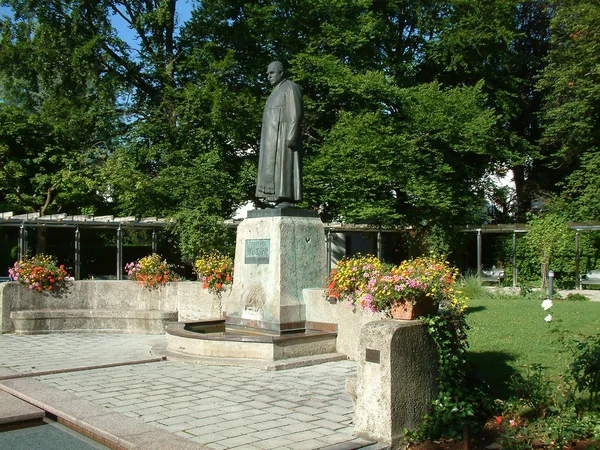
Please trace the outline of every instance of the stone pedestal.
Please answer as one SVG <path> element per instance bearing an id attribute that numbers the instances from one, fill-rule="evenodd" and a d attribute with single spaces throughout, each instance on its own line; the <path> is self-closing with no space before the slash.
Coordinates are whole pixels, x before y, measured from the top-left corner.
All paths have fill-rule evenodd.
<path id="1" fill-rule="evenodd" d="M 323 287 L 327 276 L 327 258 L 324 226 L 314 212 L 292 208 L 249 211 L 248 216 L 238 227 L 237 232 L 234 282 L 231 295 L 224 305 L 224 309 L 228 323 L 272 330 L 282 333 L 287 332 L 301 331 L 305 329 L 305 308 L 302 292 L 304 288 Z"/>
<path id="2" fill-rule="evenodd" d="M 403 429 L 413 430 L 420 424 L 424 414 L 428 412 L 437 390 L 437 359 L 435 345 L 427 332 L 425 324 L 421 321 L 391 320 L 384 320 L 367 323 L 362 329 L 360 335 L 358 368 L 356 386 L 355 434 L 394 445 L 400 441 L 403 435 Z"/>

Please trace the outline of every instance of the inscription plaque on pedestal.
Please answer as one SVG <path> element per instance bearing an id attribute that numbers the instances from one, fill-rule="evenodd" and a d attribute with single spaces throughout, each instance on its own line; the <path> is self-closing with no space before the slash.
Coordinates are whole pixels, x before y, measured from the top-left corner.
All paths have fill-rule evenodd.
<path id="1" fill-rule="evenodd" d="M 247 239 L 245 242 L 245 264 L 269 264 L 270 250 L 270 239 Z"/>

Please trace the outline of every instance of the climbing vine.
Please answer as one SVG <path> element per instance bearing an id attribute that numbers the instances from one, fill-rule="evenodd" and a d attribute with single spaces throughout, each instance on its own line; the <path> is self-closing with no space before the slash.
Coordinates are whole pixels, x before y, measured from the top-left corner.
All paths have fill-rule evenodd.
<path id="1" fill-rule="evenodd" d="M 469 369 L 467 332 L 469 328 L 463 313 L 455 313 L 421 318 L 426 324 L 428 331 L 434 342 L 437 350 L 438 366 L 438 393 L 432 404 L 430 412 L 424 417 L 420 429 L 412 433 L 405 433 L 408 439 L 416 440 L 435 439 L 443 436 L 451 438 L 461 438 L 465 424 L 479 423 L 481 419 L 488 417 L 491 411 L 491 407 L 480 381 L 474 379 Z"/>

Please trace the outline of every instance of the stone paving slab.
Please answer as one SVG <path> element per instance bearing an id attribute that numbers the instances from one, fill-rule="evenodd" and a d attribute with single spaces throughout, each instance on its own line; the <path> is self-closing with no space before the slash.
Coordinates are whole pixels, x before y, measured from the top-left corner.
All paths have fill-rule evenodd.
<path id="1" fill-rule="evenodd" d="M 65 425 L 79 433 L 111 448 L 125 449 L 130 448 L 188 450 L 201 450 L 205 448 L 186 439 L 174 436 L 169 433 L 146 424 L 139 420 L 113 412 L 93 403 L 83 400 L 72 394 L 29 378 L 16 378 L 0 382 L 0 392 L 4 394 L 9 393 L 49 413 L 56 418 L 59 424 Z M 46 447 L 37 447 L 41 449 L 50 449 L 57 448 L 50 445 Z M 148 435 L 153 436 L 152 441 L 148 441 Z"/>
<path id="2" fill-rule="evenodd" d="M 80 413 L 66 407 L 57 391 L 95 406 L 105 413 L 94 419 L 98 430 L 111 426 L 108 416 L 130 418 L 155 430 L 170 433 L 174 438 L 185 437 L 190 444 L 214 450 L 234 448 L 241 449 L 326 449 L 355 449 L 377 444 L 353 435 L 353 404 L 345 389 L 345 379 L 355 374 L 356 366 L 353 361 L 340 361 L 282 371 L 266 371 L 251 367 L 186 364 L 177 360 L 46 375 L 29 381 L 51 388 L 56 402 L 76 421 Z M 111 363 L 148 358 L 151 347 L 164 337 L 156 336 L 61 334 L 38 336 L 0 335 L 0 366 L 24 373 Z M 14 383 L 25 383 L 27 379 L 2 381 L 4 385 L 16 390 Z M 123 425 L 122 433 L 133 432 Z M 37 391 L 36 395 L 47 395 Z"/>
<path id="3" fill-rule="evenodd" d="M 152 358 L 151 349 L 157 339 L 164 339 L 164 336 L 149 335 L 89 334 L 18 335 L 12 334 L 2 334 L 0 338 L 0 365 L 18 372 L 25 373 L 54 370 L 113 363 Z"/>

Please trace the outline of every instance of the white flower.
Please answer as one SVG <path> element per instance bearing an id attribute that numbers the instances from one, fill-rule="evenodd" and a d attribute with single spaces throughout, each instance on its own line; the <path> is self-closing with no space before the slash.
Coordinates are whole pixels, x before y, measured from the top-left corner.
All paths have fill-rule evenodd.
<path id="1" fill-rule="evenodd" d="M 552 320 L 552 316 L 553 315 L 549 314 L 543 319 L 547 322 L 551 322 Z"/>
<path id="2" fill-rule="evenodd" d="M 547 299 L 543 301 L 541 305 L 544 310 L 549 310 L 553 305 L 553 303 L 551 299 Z"/>

